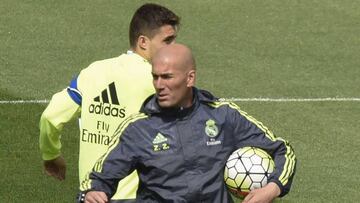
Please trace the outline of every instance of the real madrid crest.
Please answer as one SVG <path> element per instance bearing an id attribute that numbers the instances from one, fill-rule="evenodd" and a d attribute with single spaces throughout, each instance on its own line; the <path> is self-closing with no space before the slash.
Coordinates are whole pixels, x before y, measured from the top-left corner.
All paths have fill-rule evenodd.
<path id="1" fill-rule="evenodd" d="M 209 121 L 206 121 L 205 133 L 210 137 L 213 138 L 217 136 L 219 132 L 215 121 L 211 119 L 207 120 Z"/>

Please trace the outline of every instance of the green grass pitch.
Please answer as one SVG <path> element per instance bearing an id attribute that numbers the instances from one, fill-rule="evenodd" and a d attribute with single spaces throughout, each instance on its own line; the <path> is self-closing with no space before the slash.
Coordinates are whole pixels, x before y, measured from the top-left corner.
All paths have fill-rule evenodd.
<path id="1" fill-rule="evenodd" d="M 153 1 L 167 6 L 182 17 L 182 24 L 177 42 L 185 43 L 193 49 L 198 65 L 198 87 L 210 90 L 218 96 L 241 98 L 291 98 L 360 97 L 360 56 L 360 2 L 347 0 L 267 0 L 237 0 L 162 1 Z M 2 0 L 0 8 L 0 101 L 50 99 L 52 94 L 64 88 L 75 74 L 94 61 L 119 55 L 128 49 L 128 25 L 133 13 L 144 1 L 117 0 L 39 1 Z M 298 160 L 297 172 L 289 195 L 275 202 L 358 202 L 360 198 L 359 146 L 360 142 L 360 103 L 354 101 L 328 102 L 237 102 L 243 110 L 264 123 L 277 135 L 289 140 L 294 147 Z M 63 135 L 63 152 L 68 164 L 67 176 L 65 182 L 59 182 L 43 175 L 38 143 L 38 120 L 46 104 L 0 104 L 0 202 L 74 202 L 78 184 L 77 169 L 78 147 L 78 131 L 76 121 L 66 125 Z"/>

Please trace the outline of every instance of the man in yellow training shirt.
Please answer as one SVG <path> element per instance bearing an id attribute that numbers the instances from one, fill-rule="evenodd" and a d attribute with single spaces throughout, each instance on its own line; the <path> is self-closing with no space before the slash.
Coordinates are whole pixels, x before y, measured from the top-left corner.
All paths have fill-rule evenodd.
<path id="1" fill-rule="evenodd" d="M 130 23 L 129 32 L 130 50 L 118 57 L 95 62 L 82 70 L 78 76 L 73 79 L 68 87 L 54 95 L 41 117 L 40 124 L 40 148 L 44 162 L 44 169 L 47 174 L 61 180 L 65 180 L 66 164 L 61 154 L 61 145 L 60 136 L 64 124 L 75 118 L 79 118 L 80 135 L 79 164 L 79 178 L 81 183 L 100 156 L 106 152 L 111 138 L 118 125 L 133 113 L 138 112 L 143 101 L 154 92 L 152 85 L 151 67 L 149 61 L 157 50 L 175 42 L 180 19 L 175 13 L 165 7 L 155 4 L 144 4 L 135 13 Z M 137 174 L 133 173 L 120 182 L 116 193 L 112 198 L 112 202 L 132 202 L 135 198 L 138 182 Z"/>

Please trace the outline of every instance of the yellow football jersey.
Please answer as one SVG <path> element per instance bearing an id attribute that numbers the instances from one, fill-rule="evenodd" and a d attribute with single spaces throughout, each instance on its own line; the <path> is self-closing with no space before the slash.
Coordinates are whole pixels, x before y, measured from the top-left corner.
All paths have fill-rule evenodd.
<path id="1" fill-rule="evenodd" d="M 151 65 L 142 57 L 130 51 L 118 57 L 95 62 L 85 69 L 82 70 L 79 75 L 72 80 L 68 88 L 55 95 L 44 112 L 40 124 L 40 147 L 43 154 L 43 160 L 54 158 L 60 154 L 61 143 L 59 139 L 62 126 L 61 125 L 80 113 L 79 125 L 80 127 L 79 172 L 80 185 L 87 173 L 91 171 L 97 159 L 107 151 L 109 143 L 114 132 L 120 123 L 128 116 L 139 111 L 142 103 L 148 96 L 154 93 L 154 89 L 152 85 Z M 118 190 L 113 199 L 131 199 L 135 198 L 138 180 L 135 172 L 123 180 L 119 184 Z M 71 97 L 72 103 L 68 102 Z M 62 108 L 61 112 L 58 108 Z"/>

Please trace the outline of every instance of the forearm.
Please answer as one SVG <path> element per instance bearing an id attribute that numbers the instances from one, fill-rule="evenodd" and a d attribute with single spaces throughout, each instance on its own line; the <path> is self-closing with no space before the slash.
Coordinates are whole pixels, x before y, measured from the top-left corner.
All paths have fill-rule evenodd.
<path id="1" fill-rule="evenodd" d="M 296 162 L 296 158 L 293 150 L 289 143 L 283 140 L 284 141 L 279 141 L 279 145 L 276 149 L 272 155 L 274 159 L 276 169 L 275 169 L 274 173 L 270 175 L 269 182 L 272 182 L 278 185 L 281 190 L 281 194 L 279 196 L 281 197 L 287 194 L 290 190 L 290 189 L 292 182 L 293 177 L 295 173 Z"/>
<path id="2" fill-rule="evenodd" d="M 65 89 L 59 93 L 55 94 L 47 107 L 43 113 L 41 117 L 39 126 L 40 130 L 39 144 L 43 160 L 49 160 L 54 159 L 60 155 L 61 144 L 60 140 L 60 136 L 63 124 L 69 121 L 80 112 L 80 107 L 75 103 L 71 99 Z"/>
<path id="3" fill-rule="evenodd" d="M 42 117 L 40 121 L 40 135 L 39 142 L 40 150 L 42 154 L 42 159 L 45 160 L 52 160 L 60 156 L 61 152 L 60 151 L 61 148 L 60 135 L 61 128 L 58 129 L 52 125 L 49 121 Z"/>

